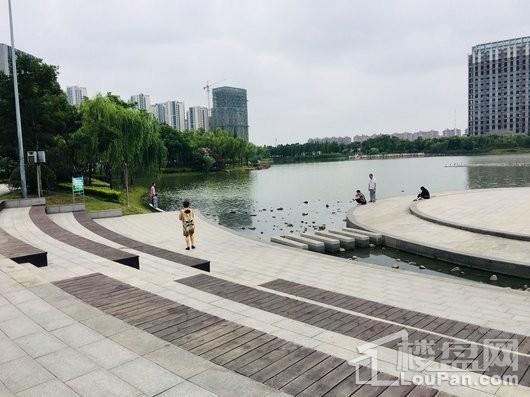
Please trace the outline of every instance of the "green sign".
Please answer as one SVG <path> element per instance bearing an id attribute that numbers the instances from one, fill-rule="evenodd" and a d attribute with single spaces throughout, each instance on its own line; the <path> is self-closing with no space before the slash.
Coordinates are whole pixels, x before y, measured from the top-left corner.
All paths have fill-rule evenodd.
<path id="1" fill-rule="evenodd" d="M 83 177 L 73 177 L 72 180 L 72 192 L 75 193 L 83 193 L 84 191 L 84 181 Z"/>

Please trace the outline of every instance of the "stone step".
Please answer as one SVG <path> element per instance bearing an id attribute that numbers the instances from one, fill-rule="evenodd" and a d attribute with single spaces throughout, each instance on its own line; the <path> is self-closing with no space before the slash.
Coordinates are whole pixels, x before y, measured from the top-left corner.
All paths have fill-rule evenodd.
<path id="1" fill-rule="evenodd" d="M 301 233 L 301 236 L 310 239 L 322 242 L 324 243 L 325 249 L 328 252 L 336 252 L 340 250 L 340 242 L 338 239 L 334 238 L 330 238 L 308 233 Z"/>
<path id="2" fill-rule="evenodd" d="M 369 238 L 371 243 L 378 245 L 381 245 L 383 242 L 383 238 L 382 234 L 372 232 L 354 228 L 346 227 L 345 227 L 341 230 L 348 232 L 356 233 L 370 237 Z"/>
<path id="3" fill-rule="evenodd" d="M 340 244 L 341 247 L 347 250 L 350 249 L 354 249 L 355 247 L 355 238 L 337 234 L 330 233 L 329 231 L 315 231 L 316 235 L 339 240 Z"/>
<path id="4" fill-rule="evenodd" d="M 295 235 L 283 235 L 282 237 L 290 240 L 305 244 L 307 245 L 310 251 L 321 252 L 321 253 L 325 252 L 325 246 L 324 242 L 317 241 L 313 239 L 307 238 L 303 236 Z"/>
<path id="5" fill-rule="evenodd" d="M 293 248 L 297 248 L 307 250 L 309 248 L 307 244 L 302 243 L 284 238 L 280 236 L 274 236 L 269 240 L 272 242 L 283 245 L 288 246 Z"/>
<path id="6" fill-rule="evenodd" d="M 362 235 L 357 233 L 341 231 L 339 230 L 328 230 L 331 234 L 342 236 L 351 237 L 355 239 L 355 246 L 361 248 L 365 248 L 369 247 L 370 242 L 368 236 Z"/>

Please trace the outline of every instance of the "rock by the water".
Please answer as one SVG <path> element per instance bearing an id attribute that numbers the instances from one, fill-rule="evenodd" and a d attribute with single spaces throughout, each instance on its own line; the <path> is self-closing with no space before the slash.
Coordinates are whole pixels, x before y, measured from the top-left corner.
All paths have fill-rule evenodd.
<path id="1" fill-rule="evenodd" d="M 416 262 L 412 261 L 410 261 L 409 264 L 412 265 L 416 265 Z M 421 266 L 420 267 L 421 269 Z"/>
<path id="2" fill-rule="evenodd" d="M 392 264 L 392 268 L 397 269 L 399 269 L 399 265 L 398 264 L 394 264 L 393 266 Z"/>
<path id="3" fill-rule="evenodd" d="M 354 255 L 350 258 L 353 260 L 357 260 L 358 258 L 358 257 Z"/>
<path id="4" fill-rule="evenodd" d="M 420 269 L 424 269 L 427 268 L 423 265 L 420 265 L 419 268 Z"/>
<path id="5" fill-rule="evenodd" d="M 399 262 L 402 260 L 400 258 L 396 258 L 395 261 Z"/>
<path id="6" fill-rule="evenodd" d="M 257 228 L 255 227 L 250 227 L 247 229 L 251 230 L 255 230 Z"/>
<path id="7" fill-rule="evenodd" d="M 454 267 L 449 271 L 453 272 L 457 272 L 461 270 L 458 266 Z"/>
<path id="8" fill-rule="evenodd" d="M 490 276 L 489 280 L 492 281 L 497 281 L 498 279 L 498 277 L 494 274 Z"/>

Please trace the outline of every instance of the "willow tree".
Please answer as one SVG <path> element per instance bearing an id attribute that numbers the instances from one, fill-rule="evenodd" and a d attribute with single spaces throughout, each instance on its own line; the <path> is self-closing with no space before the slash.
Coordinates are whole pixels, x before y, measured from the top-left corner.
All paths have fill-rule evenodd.
<path id="1" fill-rule="evenodd" d="M 99 95 L 83 102 L 80 109 L 82 117 L 82 126 L 76 134 L 77 138 L 76 143 L 80 145 L 79 151 L 80 155 L 78 159 L 91 173 L 96 165 L 101 167 L 112 185 L 113 176 L 122 173 L 127 166 L 131 179 L 136 175 L 156 172 L 164 165 L 165 157 L 165 149 L 160 134 L 160 125 L 145 112 L 122 105 L 107 96 Z"/>

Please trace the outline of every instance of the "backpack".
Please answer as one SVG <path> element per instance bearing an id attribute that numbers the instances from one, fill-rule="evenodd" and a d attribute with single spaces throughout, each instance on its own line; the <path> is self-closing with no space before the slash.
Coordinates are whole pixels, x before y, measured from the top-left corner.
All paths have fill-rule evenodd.
<path id="1" fill-rule="evenodd" d="M 183 216 L 183 223 L 185 227 L 189 227 L 194 225 L 193 218 L 193 213 L 191 209 L 187 208 L 182 212 Z"/>

